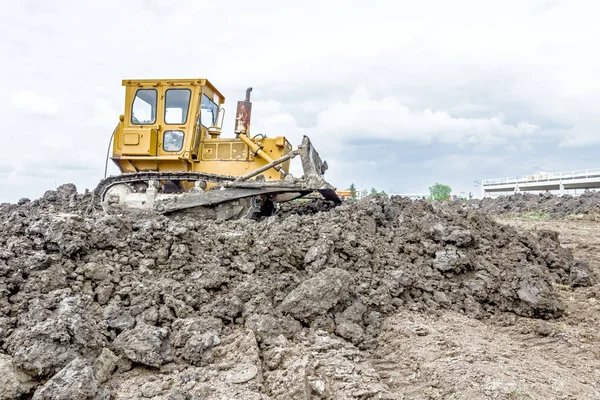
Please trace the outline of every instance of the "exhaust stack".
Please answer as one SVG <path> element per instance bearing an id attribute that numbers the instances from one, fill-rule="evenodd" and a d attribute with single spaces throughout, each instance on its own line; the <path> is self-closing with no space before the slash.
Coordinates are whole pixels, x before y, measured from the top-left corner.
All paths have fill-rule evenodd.
<path id="1" fill-rule="evenodd" d="M 237 106 L 235 126 L 235 131 L 236 137 L 243 134 L 249 137 L 250 135 L 250 124 L 251 112 L 252 104 L 250 100 L 250 94 L 252 90 L 252 87 L 249 87 L 246 91 L 246 97 L 244 101 L 238 101 Z"/>

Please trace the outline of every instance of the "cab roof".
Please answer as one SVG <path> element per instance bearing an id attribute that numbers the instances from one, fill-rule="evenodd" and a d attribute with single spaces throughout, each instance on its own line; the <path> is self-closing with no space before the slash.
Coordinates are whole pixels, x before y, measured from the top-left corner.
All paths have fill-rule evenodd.
<path id="1" fill-rule="evenodd" d="M 182 79 L 128 79 L 122 80 L 122 86 L 168 86 L 191 85 L 197 85 L 206 86 L 210 89 L 224 101 L 225 99 L 224 97 L 208 79 L 202 78 L 186 78 Z"/>

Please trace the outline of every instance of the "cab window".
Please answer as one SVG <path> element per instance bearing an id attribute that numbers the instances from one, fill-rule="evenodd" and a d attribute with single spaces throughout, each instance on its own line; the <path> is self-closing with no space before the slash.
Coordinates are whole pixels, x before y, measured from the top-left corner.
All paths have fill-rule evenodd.
<path id="1" fill-rule="evenodd" d="M 178 152 L 182 150 L 184 137 L 184 132 L 180 130 L 168 130 L 163 133 L 163 150 L 167 152 Z"/>
<path id="2" fill-rule="evenodd" d="M 214 102 L 204 93 L 202 97 L 201 110 L 201 122 L 203 126 L 207 127 L 215 126 L 217 121 L 216 121 L 218 113 L 218 105 Z"/>
<path id="3" fill-rule="evenodd" d="M 189 105 L 190 101 L 191 93 L 190 89 L 167 89 L 165 97 L 165 113 L 164 120 L 166 124 L 184 124 L 187 122 Z"/>
<path id="4" fill-rule="evenodd" d="M 155 89 L 138 89 L 132 104 L 131 122 L 137 125 L 154 124 L 156 120 L 157 92 Z"/>

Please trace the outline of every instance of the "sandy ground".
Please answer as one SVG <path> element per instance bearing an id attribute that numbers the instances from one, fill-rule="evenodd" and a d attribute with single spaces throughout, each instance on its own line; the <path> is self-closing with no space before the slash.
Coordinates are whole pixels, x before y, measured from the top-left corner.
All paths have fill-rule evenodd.
<path id="1" fill-rule="evenodd" d="M 593 287 L 583 288 L 557 287 L 566 306 L 565 315 L 559 319 L 546 321 L 506 315 L 481 322 L 455 312 L 445 312 L 435 316 L 409 311 L 399 313 L 386 319 L 378 341 L 379 345 L 372 363 L 394 392 L 401 393 L 407 399 L 600 399 L 600 286 L 597 282 Z M 561 243 L 572 250 L 575 256 L 589 263 L 596 275 L 600 277 L 600 223 L 586 220 L 542 220 L 503 217 L 497 220 L 526 232 L 530 230 L 551 229 L 559 232 Z"/>

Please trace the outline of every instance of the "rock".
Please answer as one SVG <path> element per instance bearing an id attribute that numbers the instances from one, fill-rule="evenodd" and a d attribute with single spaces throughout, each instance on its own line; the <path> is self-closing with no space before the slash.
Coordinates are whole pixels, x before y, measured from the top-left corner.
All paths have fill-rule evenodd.
<path id="1" fill-rule="evenodd" d="M 433 264 L 435 268 L 443 272 L 454 270 L 458 264 L 459 255 L 455 249 L 451 249 L 451 248 L 438 251 L 435 254 L 435 258 Z"/>
<path id="2" fill-rule="evenodd" d="M 43 200 L 46 202 L 56 202 L 58 199 L 56 192 L 52 190 L 48 190 L 50 191 L 46 191 L 43 196 Z"/>
<path id="3" fill-rule="evenodd" d="M 286 313 L 303 322 L 309 322 L 316 317 L 325 313 L 330 310 L 341 301 L 346 300 L 350 295 L 350 287 L 352 283 L 352 277 L 347 271 L 337 268 L 330 268 L 322 271 L 312 278 L 305 281 L 285 297 L 279 307 L 282 312 Z"/>
<path id="4" fill-rule="evenodd" d="M 13 360 L 10 356 L 4 354 L 0 354 L 0 400 L 11 400 L 20 398 L 30 393 L 38 384 L 28 375 L 19 369 L 14 365 Z"/>
<path id="5" fill-rule="evenodd" d="M 352 343 L 356 345 L 363 341 L 364 335 L 364 331 L 361 326 L 356 323 L 348 321 L 344 321 L 337 324 L 335 332 L 343 338 L 348 340 Z"/>
<path id="6" fill-rule="evenodd" d="M 327 397 L 326 383 L 324 381 L 320 380 L 315 380 L 310 382 L 310 384 L 311 392 L 317 396 L 317 397 L 322 399 Z"/>
<path id="7" fill-rule="evenodd" d="M 165 393 L 166 389 L 166 382 L 165 382 L 159 380 L 155 381 L 147 382 L 141 386 L 141 393 L 144 398 L 154 398 L 161 395 Z"/>
<path id="8" fill-rule="evenodd" d="M 517 294 L 520 299 L 533 307 L 537 307 L 541 300 L 540 295 L 540 290 L 537 286 L 528 284 L 527 282 L 522 282 Z"/>
<path id="9" fill-rule="evenodd" d="M 103 316 L 107 323 L 108 327 L 115 329 L 120 332 L 126 330 L 131 329 L 135 326 L 136 322 L 134 318 L 129 311 L 123 309 L 116 304 L 112 304 L 104 309 Z"/>
<path id="10" fill-rule="evenodd" d="M 205 333 L 212 333 L 217 336 L 220 334 L 223 325 L 221 320 L 217 318 L 209 317 L 207 318 L 193 318 L 179 319 L 175 320 L 172 326 L 172 331 L 170 339 L 173 347 L 178 348 L 184 347 L 189 339 L 193 336 L 197 335 L 201 335 Z"/>
<path id="11" fill-rule="evenodd" d="M 533 324 L 533 331 L 538 335 L 543 337 L 548 336 L 552 333 L 553 329 L 552 325 L 549 323 L 545 321 L 537 321 L 539 322 Z"/>
<path id="12" fill-rule="evenodd" d="M 37 389 L 32 400 L 62 400 L 66 399 L 75 400 L 85 400 L 93 398 L 96 394 L 98 390 L 98 382 L 94 375 L 93 368 L 84 360 L 80 358 L 76 358 L 64 368 L 50 379 L 47 383 Z"/>
<path id="13" fill-rule="evenodd" d="M 267 362 L 277 366 L 273 370 L 266 373 L 265 379 L 270 391 L 269 395 L 274 399 L 310 399 L 310 389 L 307 378 L 307 370 L 309 362 L 307 354 L 303 354 L 301 350 L 289 344 L 284 347 L 277 347 L 270 349 L 265 355 Z M 273 358 L 278 359 L 275 364 L 271 359 Z"/>
<path id="14" fill-rule="evenodd" d="M 340 316 L 339 319 L 343 321 L 345 320 L 359 324 L 363 321 L 363 318 L 367 311 L 367 307 L 360 301 L 356 300 L 358 301 L 353 302 L 352 305 L 345 309 Z"/>
<path id="15" fill-rule="evenodd" d="M 195 333 L 187 340 L 182 352 L 183 358 L 193 365 L 202 365 L 212 361 L 211 352 L 212 348 L 220 344 L 221 342 L 219 336 L 212 332 L 208 332 L 204 333 Z"/>
<path id="16" fill-rule="evenodd" d="M 163 364 L 172 360 L 171 349 L 167 339 L 169 331 L 165 328 L 158 328 L 140 323 L 133 329 L 124 331 L 118 335 L 113 344 L 114 348 L 118 354 L 121 354 L 132 361 L 154 367 L 159 367 Z"/>
<path id="17" fill-rule="evenodd" d="M 176 317 L 181 318 L 185 318 L 193 314 L 193 308 L 188 305 L 183 301 L 176 298 L 172 296 L 165 296 L 165 305 L 174 311 Z"/>
<path id="18" fill-rule="evenodd" d="M 253 314 L 248 316 L 245 322 L 245 326 L 253 331 L 259 341 L 267 341 L 282 335 L 290 338 L 302 330 L 301 323 L 291 317 L 275 317 L 269 314 Z"/>
<path id="19" fill-rule="evenodd" d="M 114 286 L 112 283 L 108 282 L 103 282 L 98 285 L 95 291 L 97 301 L 100 305 L 104 305 L 108 303 L 113 292 Z"/>
<path id="20" fill-rule="evenodd" d="M 42 375 L 51 375 L 57 372 L 73 359 L 79 356 L 84 352 L 102 347 L 106 339 L 100 334 L 100 330 L 94 319 L 90 310 L 92 303 L 91 297 L 83 295 L 70 296 L 67 292 L 56 290 L 42 298 L 34 299 L 29 303 L 28 308 L 27 320 L 29 324 L 20 326 L 6 341 L 8 349 L 12 354 L 17 365 L 27 371 Z"/>
<path id="21" fill-rule="evenodd" d="M 56 190 L 56 194 L 59 199 L 64 200 L 62 201 L 67 200 L 76 195 L 77 195 L 77 188 L 74 184 L 70 183 L 66 183 L 68 184 L 63 184 L 59 186 Z"/>
<path id="22" fill-rule="evenodd" d="M 590 269 L 588 264 L 583 261 L 580 260 L 576 261 L 574 266 L 571 267 L 570 272 L 569 279 L 571 286 L 576 287 L 586 287 L 590 286 L 594 284 L 594 280 Z"/>
<path id="23" fill-rule="evenodd" d="M 447 235 L 443 239 L 446 243 L 451 243 L 458 247 L 466 247 L 472 244 L 474 241 L 473 235 L 470 231 L 462 229 L 454 229 Z"/>
<path id="24" fill-rule="evenodd" d="M 105 382 L 110 377 L 117 367 L 119 359 L 120 358 L 107 348 L 103 348 L 101 353 L 95 361 L 93 366 L 96 379 L 101 383 Z"/>
<path id="25" fill-rule="evenodd" d="M 222 319 L 231 321 L 242 314 L 243 310 L 244 304 L 237 296 L 225 296 L 218 299 L 210 305 L 212 315 L 218 317 Z"/>
<path id="26" fill-rule="evenodd" d="M 132 361 L 124 357 L 120 357 L 117 363 L 117 373 L 121 373 L 129 371 L 133 368 L 133 364 Z"/>
<path id="27" fill-rule="evenodd" d="M 318 240 L 308 251 L 305 256 L 304 261 L 305 267 L 309 270 L 314 273 L 321 271 L 326 264 L 330 256 L 332 251 L 333 243 L 331 240 Z"/>
<path id="28" fill-rule="evenodd" d="M 93 262 L 90 262 L 85 265 L 83 269 L 85 278 L 95 281 L 105 281 L 109 279 L 110 274 L 112 270 L 110 267 Z"/>
<path id="29" fill-rule="evenodd" d="M 258 369 L 255 365 L 249 364 L 242 364 L 227 372 L 227 379 L 229 382 L 238 384 L 247 382 L 256 377 Z"/>

